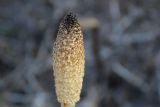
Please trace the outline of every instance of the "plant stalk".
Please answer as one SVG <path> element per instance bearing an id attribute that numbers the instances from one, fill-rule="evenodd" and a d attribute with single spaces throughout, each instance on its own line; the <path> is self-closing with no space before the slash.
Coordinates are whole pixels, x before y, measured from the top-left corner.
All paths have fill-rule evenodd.
<path id="1" fill-rule="evenodd" d="M 61 103 L 61 107 L 75 107 L 75 104 L 73 104 Z"/>

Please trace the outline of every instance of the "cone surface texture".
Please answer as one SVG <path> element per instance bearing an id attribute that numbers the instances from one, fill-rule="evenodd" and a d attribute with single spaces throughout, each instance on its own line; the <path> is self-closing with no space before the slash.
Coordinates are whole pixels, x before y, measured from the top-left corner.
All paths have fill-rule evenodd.
<path id="1" fill-rule="evenodd" d="M 83 35 L 81 30 L 80 25 L 77 20 L 76 16 L 71 13 L 69 14 L 67 14 L 63 19 L 60 24 L 59 29 L 56 40 L 54 44 L 53 51 L 53 65 L 55 84 L 56 92 L 58 101 L 61 103 L 66 103 L 70 104 L 75 103 L 80 100 L 80 96 L 82 85 L 84 73 L 84 65 L 85 61 L 84 60 L 84 50 Z"/>

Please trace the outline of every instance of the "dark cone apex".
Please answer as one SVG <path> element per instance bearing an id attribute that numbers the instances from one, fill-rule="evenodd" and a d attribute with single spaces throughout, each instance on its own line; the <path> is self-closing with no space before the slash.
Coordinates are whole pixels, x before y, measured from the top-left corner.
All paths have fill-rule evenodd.
<path id="1" fill-rule="evenodd" d="M 77 16 L 72 13 L 68 13 L 64 18 L 62 21 L 62 24 L 65 30 L 66 29 L 69 33 L 71 30 L 74 30 L 72 29 L 79 26 L 78 21 L 76 17 Z"/>

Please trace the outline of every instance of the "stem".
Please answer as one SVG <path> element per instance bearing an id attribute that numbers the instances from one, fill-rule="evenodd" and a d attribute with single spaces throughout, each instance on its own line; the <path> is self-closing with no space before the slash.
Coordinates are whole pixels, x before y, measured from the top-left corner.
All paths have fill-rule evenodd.
<path id="1" fill-rule="evenodd" d="M 73 104 L 61 103 L 61 107 L 75 107 L 75 103 Z"/>

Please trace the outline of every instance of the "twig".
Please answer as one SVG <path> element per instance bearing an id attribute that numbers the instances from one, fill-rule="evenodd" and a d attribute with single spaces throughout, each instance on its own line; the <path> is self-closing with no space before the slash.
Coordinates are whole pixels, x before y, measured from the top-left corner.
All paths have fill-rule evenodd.
<path id="1" fill-rule="evenodd" d="M 112 36 L 108 38 L 114 45 L 129 45 L 133 43 L 139 43 L 143 44 L 141 43 L 151 42 L 155 40 L 156 40 L 157 37 L 159 37 L 159 30 L 156 30 L 152 31 L 142 32 L 138 32 L 131 34 L 124 34 L 123 36 L 119 36 L 113 35 Z"/>
<path id="2" fill-rule="evenodd" d="M 144 15 L 144 11 L 143 13 L 142 9 L 133 7 L 132 5 L 130 8 L 129 14 L 127 16 L 121 17 L 123 18 L 119 21 L 120 22 L 116 24 L 113 28 L 113 34 L 119 36 L 121 36 L 126 29 L 133 24 L 134 21 L 138 18 Z"/>
<path id="3" fill-rule="evenodd" d="M 119 76 L 134 86 L 135 86 L 143 92 L 146 93 L 149 91 L 149 85 L 146 83 L 144 81 L 142 77 L 139 77 L 139 76 L 132 73 L 127 69 L 120 64 L 121 63 L 115 62 L 117 63 L 113 63 L 112 66 L 113 72 L 114 72 Z"/>
<path id="4" fill-rule="evenodd" d="M 110 14 L 114 22 L 115 21 L 116 21 L 120 18 L 121 14 L 120 10 L 119 1 L 117 0 L 109 0 L 109 6 Z"/>
<path id="5" fill-rule="evenodd" d="M 99 28 L 100 22 L 95 18 L 92 17 L 88 18 L 83 18 L 79 19 L 79 22 L 83 30 L 84 29 L 92 29 Z"/>

